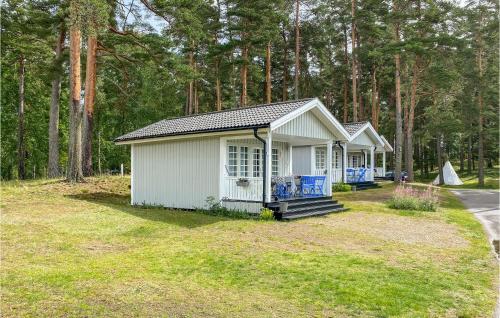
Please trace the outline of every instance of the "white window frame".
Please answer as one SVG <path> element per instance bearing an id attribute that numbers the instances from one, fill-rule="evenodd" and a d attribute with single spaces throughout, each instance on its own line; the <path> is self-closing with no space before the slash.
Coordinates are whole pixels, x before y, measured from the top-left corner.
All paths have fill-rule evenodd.
<path id="1" fill-rule="evenodd" d="M 262 162 L 263 149 L 261 148 L 252 148 L 252 177 L 258 178 L 262 177 L 262 172 L 263 160 Z"/>
<path id="2" fill-rule="evenodd" d="M 249 177 L 249 147 L 247 146 L 240 146 L 239 149 L 239 176 L 242 177 Z"/>
<path id="3" fill-rule="evenodd" d="M 352 155 L 351 158 L 351 167 L 355 169 L 356 169 L 361 167 L 361 156 L 359 155 Z M 356 165 L 355 163 L 356 161 Z"/>
<path id="4" fill-rule="evenodd" d="M 340 161 L 340 155 L 338 151 L 333 151 L 333 169 L 340 169 L 340 164 L 339 159 Z"/>
<path id="5" fill-rule="evenodd" d="M 263 178 L 263 171 L 264 149 L 259 147 L 254 147 L 249 145 L 245 145 L 233 143 L 227 145 L 227 173 L 229 177 L 259 178 Z M 280 172 L 280 152 L 279 148 L 272 148 L 271 159 L 271 168 L 272 176 L 278 176 Z M 231 155 L 233 155 L 233 159 L 236 159 L 236 162 L 231 162 Z M 246 151 L 246 158 L 242 156 Z"/>
<path id="6" fill-rule="evenodd" d="M 272 173 L 270 174 L 273 176 L 279 176 L 279 149 L 277 148 L 272 148 L 271 159 L 271 169 Z"/>
<path id="7" fill-rule="evenodd" d="M 227 173 L 229 177 L 235 177 L 238 175 L 239 157 L 238 146 L 234 145 L 228 145 L 227 148 L 228 157 L 227 166 Z M 233 158 L 231 158 L 232 156 L 233 154 Z M 234 160 L 234 162 L 231 161 Z"/>
<path id="8" fill-rule="evenodd" d="M 327 161 L 327 148 L 317 147 L 315 149 L 315 164 L 316 170 L 324 170 L 328 167 L 326 167 Z"/>

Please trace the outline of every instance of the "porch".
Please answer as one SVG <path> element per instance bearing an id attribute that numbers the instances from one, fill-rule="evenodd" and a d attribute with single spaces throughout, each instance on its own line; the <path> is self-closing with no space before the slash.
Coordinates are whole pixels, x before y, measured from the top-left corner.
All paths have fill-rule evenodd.
<path id="1" fill-rule="evenodd" d="M 332 141 L 323 139 L 295 136 L 289 136 L 277 133 L 273 134 L 258 135 L 265 143 L 255 137 L 250 135 L 234 137 L 221 138 L 222 173 L 221 182 L 221 197 L 223 201 L 243 201 L 249 203 L 254 202 L 260 204 L 301 198 L 314 198 L 331 196 L 331 184 L 327 181 L 332 179 L 332 168 L 314 174 L 301 172 L 293 162 L 293 152 L 303 147 L 319 146 L 332 149 Z M 331 166 L 331 152 L 330 154 L 320 158 Z"/>
<path id="2" fill-rule="evenodd" d="M 378 149 L 374 146 L 359 145 L 349 143 L 351 144 L 344 144 L 342 149 L 335 149 L 333 152 L 333 162 L 332 183 L 340 183 L 340 182 L 352 184 L 358 183 L 371 182 L 375 181 L 375 178 L 385 176 L 386 166 L 386 153 L 384 149 Z M 343 151 L 347 152 L 345 156 L 342 155 Z"/>

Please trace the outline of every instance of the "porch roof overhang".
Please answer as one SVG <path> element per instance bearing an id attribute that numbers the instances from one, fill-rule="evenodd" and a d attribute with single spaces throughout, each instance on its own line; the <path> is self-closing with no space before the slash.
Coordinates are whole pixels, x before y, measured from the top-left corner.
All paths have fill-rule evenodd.
<path id="1" fill-rule="evenodd" d="M 384 142 L 380 135 L 376 131 L 370 122 L 366 122 L 363 126 L 350 136 L 349 143 L 349 148 L 354 149 L 358 148 L 359 149 L 365 149 L 373 146 L 379 149 L 384 148 Z M 370 141 L 362 140 L 361 136 L 364 134 L 368 135 Z"/>
<path id="2" fill-rule="evenodd" d="M 378 152 L 393 152 L 394 150 L 393 148 L 387 140 L 382 134 L 380 137 L 384 143 L 383 151 L 382 149 L 377 151 Z"/>

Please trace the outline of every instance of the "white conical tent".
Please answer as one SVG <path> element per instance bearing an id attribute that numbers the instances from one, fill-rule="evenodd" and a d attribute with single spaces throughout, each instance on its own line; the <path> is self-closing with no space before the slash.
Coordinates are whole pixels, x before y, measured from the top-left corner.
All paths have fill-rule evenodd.
<path id="1" fill-rule="evenodd" d="M 450 162 L 448 160 L 443 167 L 444 184 L 447 185 L 462 185 L 463 183 L 453 168 Z M 440 184 L 439 183 L 439 174 L 433 182 L 434 185 Z"/>

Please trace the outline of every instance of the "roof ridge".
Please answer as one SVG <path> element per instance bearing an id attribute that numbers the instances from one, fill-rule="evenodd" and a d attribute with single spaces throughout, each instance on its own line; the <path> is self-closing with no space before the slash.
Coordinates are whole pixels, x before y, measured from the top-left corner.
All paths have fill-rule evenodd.
<path id="1" fill-rule="evenodd" d="M 157 123 L 163 121 L 168 121 L 177 119 L 195 117 L 213 114 L 217 114 L 235 111 L 247 109 L 253 109 L 263 107 L 289 103 L 293 103 L 313 100 L 316 98 L 304 98 L 302 99 L 292 100 L 275 102 L 273 103 L 261 104 L 245 107 L 231 108 L 218 111 L 214 111 L 202 113 L 187 115 L 163 119 L 155 123 Z"/>
<path id="2" fill-rule="evenodd" d="M 354 124 L 368 123 L 370 121 L 366 120 L 365 121 L 361 121 L 351 122 L 343 123 L 343 125 Z"/>

